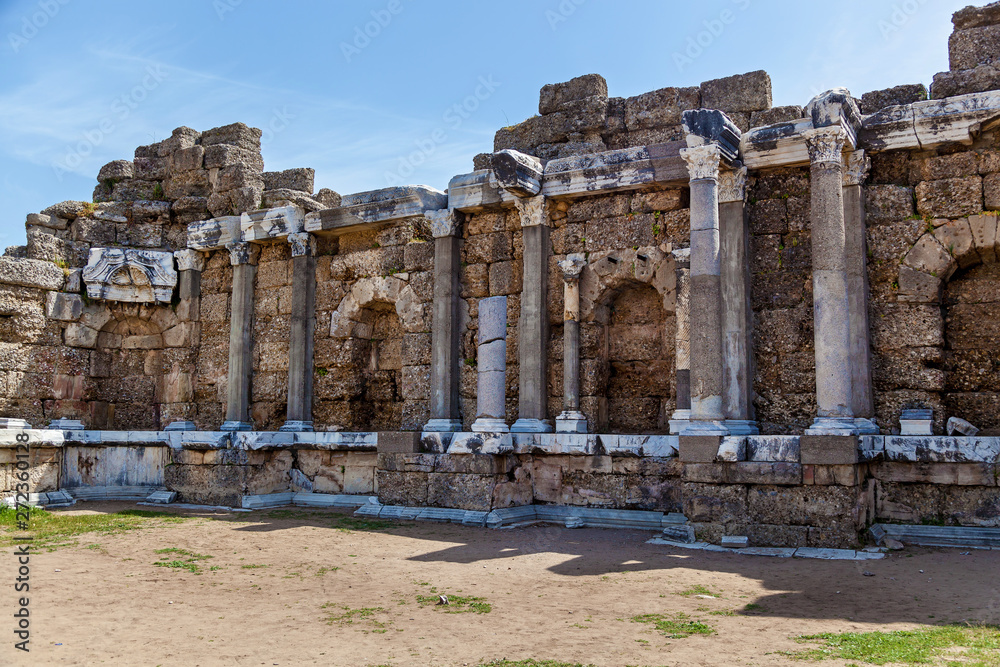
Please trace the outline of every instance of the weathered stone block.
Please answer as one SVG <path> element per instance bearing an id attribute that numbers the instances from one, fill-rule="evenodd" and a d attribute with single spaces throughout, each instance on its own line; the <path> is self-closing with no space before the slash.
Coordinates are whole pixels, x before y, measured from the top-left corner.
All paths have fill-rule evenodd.
<path id="1" fill-rule="evenodd" d="M 950 70 L 956 71 L 973 69 L 980 65 L 990 65 L 1000 62 L 1000 25 L 982 25 L 977 27 L 954 31 L 949 39 L 949 50 Z"/>
<path id="2" fill-rule="evenodd" d="M 865 188 L 866 204 L 866 219 L 870 222 L 893 221 L 906 219 L 914 214 L 914 188 L 895 185 L 881 185 L 873 184 Z"/>
<path id="3" fill-rule="evenodd" d="M 1000 173 L 995 173 L 986 176 L 983 181 L 984 190 L 985 208 L 989 210 L 1000 210 Z"/>
<path id="4" fill-rule="evenodd" d="M 772 101 L 771 80 L 767 72 L 760 70 L 740 75 L 736 75 L 704 82 L 700 85 L 701 93 L 701 107 L 708 109 L 715 109 L 727 112 L 751 112 L 769 109 Z"/>
<path id="5" fill-rule="evenodd" d="M 379 432 L 377 449 L 379 453 L 419 453 L 421 449 L 419 432 Z"/>
<path id="6" fill-rule="evenodd" d="M 861 102 L 859 106 L 862 114 L 872 114 L 886 107 L 909 104 L 928 99 L 927 88 L 922 84 L 907 84 L 881 90 L 869 92 L 862 95 Z"/>
<path id="7" fill-rule="evenodd" d="M 677 125 L 681 123 L 683 110 L 701 108 L 701 91 L 698 87 L 681 88 L 669 87 L 625 99 L 625 122 L 627 129 L 631 131 Z"/>
<path id="8" fill-rule="evenodd" d="M 492 509 L 492 501 L 497 479 L 491 475 L 478 475 L 447 473 L 432 473 L 427 476 L 428 487 L 427 492 L 427 502 L 429 506 L 479 511 L 488 511 Z"/>
<path id="9" fill-rule="evenodd" d="M 428 472 L 396 472 L 379 469 L 376 472 L 379 500 L 382 504 L 391 505 L 418 506 L 426 506 L 428 498 Z"/>
<path id="10" fill-rule="evenodd" d="M 604 78 L 597 74 L 589 74 L 572 79 L 568 82 L 544 85 L 540 91 L 539 108 L 539 113 L 544 115 L 561 111 L 571 110 L 574 104 L 581 100 L 592 97 L 603 97 L 606 101 L 608 96 L 607 84 Z"/>
<path id="11" fill-rule="evenodd" d="M 715 462 L 721 441 L 721 436 L 689 436 L 681 435 L 679 438 L 679 456 L 680 460 L 686 463 L 710 463 Z"/>
<path id="12" fill-rule="evenodd" d="M 983 195 L 982 178 L 977 175 L 963 178 L 954 178 L 919 183 L 916 188 L 917 210 L 921 215 L 939 218 L 958 218 L 979 213 L 983 210 Z"/>
<path id="13" fill-rule="evenodd" d="M 802 435 L 800 439 L 801 463 L 805 465 L 813 464 L 826 465 L 850 465 L 858 462 L 858 440 L 856 436 Z"/>
<path id="14" fill-rule="evenodd" d="M 281 189 L 294 190 L 312 194 L 314 190 L 314 186 L 315 170 L 310 168 L 295 168 L 277 172 L 265 172 L 262 174 L 265 190 L 276 190 Z"/>
<path id="15" fill-rule="evenodd" d="M 726 474 L 726 482 L 732 484 L 748 484 L 794 486 L 801 485 L 803 477 L 802 466 L 796 463 L 768 462 L 737 462 L 725 464 Z"/>

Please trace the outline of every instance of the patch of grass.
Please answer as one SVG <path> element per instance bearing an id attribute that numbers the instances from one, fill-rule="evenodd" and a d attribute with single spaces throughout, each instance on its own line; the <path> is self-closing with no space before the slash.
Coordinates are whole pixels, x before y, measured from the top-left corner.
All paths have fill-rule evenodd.
<path id="1" fill-rule="evenodd" d="M 322 576 L 326 574 L 324 573 L 331 572 L 335 572 L 339 570 L 339 566 L 331 566 L 329 567 L 320 567 L 315 575 L 316 576 Z"/>
<path id="2" fill-rule="evenodd" d="M 73 515 L 63 512 L 51 512 L 38 508 L 31 508 L 29 526 L 34 538 L 34 547 L 51 551 L 59 547 L 77 545 L 75 538 L 86 533 L 96 533 L 101 536 L 121 534 L 128 531 L 170 523 L 181 523 L 188 518 L 167 513 L 143 510 L 124 510 L 119 512 L 99 514 Z M 14 536 L 24 533 L 16 529 L 15 509 L 3 506 L 0 510 L 0 547 L 10 546 L 14 544 Z"/>
<path id="3" fill-rule="evenodd" d="M 462 613 L 470 613 L 485 614 L 492 612 L 492 605 L 487 602 L 485 598 L 480 597 L 468 596 L 448 595 L 448 605 L 439 605 L 444 612 L 453 614 Z M 421 607 L 429 605 L 438 605 L 439 599 L 437 596 L 431 596 L 417 595 L 417 601 Z"/>
<path id="4" fill-rule="evenodd" d="M 265 564 L 247 564 L 240 567 L 243 569 L 252 569 L 265 568 L 269 566 Z"/>
<path id="5" fill-rule="evenodd" d="M 857 660 L 868 664 L 883 665 L 888 663 L 909 665 L 928 664 L 941 657 L 950 661 L 946 664 L 986 667 L 1000 665 L 1000 626 L 972 626 L 948 625 L 910 631 L 880 632 L 808 635 L 795 638 L 800 643 L 819 643 L 820 647 L 787 654 L 798 659 L 819 660 L 828 659 Z"/>
<path id="6" fill-rule="evenodd" d="M 732 610 L 716 610 L 708 612 L 710 615 L 723 616 L 736 616 L 736 612 Z"/>
<path id="7" fill-rule="evenodd" d="M 349 607 L 337 605 L 333 603 L 325 603 L 321 608 L 332 608 L 337 607 L 343 610 L 343 613 L 330 615 L 324 619 L 328 625 L 338 624 L 341 625 L 352 625 L 356 622 L 363 622 L 369 624 L 372 628 L 372 632 L 381 634 L 387 632 L 387 627 L 392 621 L 380 622 L 374 616 L 385 612 L 385 609 L 381 607 L 369 607 L 353 609 Z M 367 633 L 368 629 L 363 631 Z"/>
<path id="8" fill-rule="evenodd" d="M 649 614 L 634 616 L 630 620 L 635 623 L 648 623 L 653 625 L 655 629 L 668 638 L 675 639 L 685 638 L 693 634 L 710 635 L 716 632 L 710 625 L 689 617 L 683 613 L 678 613 L 671 617 L 660 614 Z"/>
<path id="9" fill-rule="evenodd" d="M 154 553 L 166 556 L 152 564 L 156 566 L 180 569 L 185 569 L 195 574 L 200 574 L 200 569 L 196 562 L 212 558 L 212 555 L 199 554 L 175 547 L 161 549 L 157 550 Z"/>
<path id="10" fill-rule="evenodd" d="M 345 532 L 349 532 L 353 530 L 370 531 L 384 530 L 392 527 L 395 525 L 392 521 L 382 520 L 363 519 L 350 516 L 343 516 L 338 518 L 334 525 L 335 528 Z"/>
<path id="11" fill-rule="evenodd" d="M 756 613 L 765 612 L 766 610 L 762 605 L 755 603 L 749 603 L 744 606 L 742 611 L 745 613 Z"/>
<path id="12" fill-rule="evenodd" d="M 713 592 L 709 589 L 701 585 L 695 585 L 688 589 L 677 593 L 676 594 L 680 596 L 689 597 L 696 595 L 703 595 L 715 597 L 719 597 L 719 594 Z"/>

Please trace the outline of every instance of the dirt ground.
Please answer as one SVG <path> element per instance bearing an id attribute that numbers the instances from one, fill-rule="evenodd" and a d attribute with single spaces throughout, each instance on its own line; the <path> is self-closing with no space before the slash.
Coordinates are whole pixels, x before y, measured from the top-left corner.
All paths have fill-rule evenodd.
<path id="1" fill-rule="evenodd" d="M 803 634 L 894 629 L 968 620 L 1000 623 L 1000 551 L 906 550 L 881 561 L 843 562 L 755 557 L 689 551 L 645 544 L 650 532 L 545 527 L 493 530 L 434 524 L 345 525 L 345 512 L 291 509 L 238 513 L 168 510 L 192 518 L 112 535 L 81 534 L 74 545 L 38 554 L 31 560 L 32 651 L 27 655 L 12 649 L 14 560 L 11 547 L 3 549 L 0 596 L 0 665 L 350 665 L 476 665 L 496 659 L 540 659 L 608 666 L 637 665 L 775 665 L 793 662 L 784 652 L 803 650 L 792 638 Z M 670 638 L 635 617 L 654 613 L 673 619 L 678 612 L 712 627 L 714 634 Z M 67 512 L 90 513 L 136 508 L 130 503 L 81 503 Z M 192 562 L 197 571 L 153 564 L 191 558 L 188 553 L 212 557 Z M 458 603 L 441 606 L 429 602 L 442 593 Z M 483 598 L 474 609 L 460 603 L 467 597 Z M 832 659 L 821 665 L 845 665 Z"/>

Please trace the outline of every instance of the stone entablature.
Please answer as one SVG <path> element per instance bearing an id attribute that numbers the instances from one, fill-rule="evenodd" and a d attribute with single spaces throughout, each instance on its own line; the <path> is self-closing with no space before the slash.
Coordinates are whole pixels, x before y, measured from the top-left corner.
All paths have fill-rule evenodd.
<path id="1" fill-rule="evenodd" d="M 173 254 L 168 252 L 114 248 L 93 248 L 90 252 L 89 260 L 82 276 L 87 288 L 88 297 L 101 300 L 140 303 L 170 303 L 177 280 L 177 273 L 174 267 Z"/>

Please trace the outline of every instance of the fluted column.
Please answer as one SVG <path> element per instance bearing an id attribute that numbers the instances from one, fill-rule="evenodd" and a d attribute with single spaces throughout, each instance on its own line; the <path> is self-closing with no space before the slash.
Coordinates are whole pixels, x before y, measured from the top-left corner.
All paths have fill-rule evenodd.
<path id="1" fill-rule="evenodd" d="M 313 389 L 316 272 L 315 241 L 311 233 L 301 232 L 289 234 L 287 239 L 291 246 L 293 268 L 292 293 L 292 310 L 290 322 L 288 386 L 286 420 L 280 431 L 313 431 L 312 411 Z"/>
<path id="2" fill-rule="evenodd" d="M 861 433 L 879 433 L 878 427 L 871 421 L 874 414 L 874 400 L 872 386 L 870 336 L 868 305 L 869 286 L 867 263 L 866 216 L 863 189 L 870 167 L 870 161 L 862 149 L 845 155 L 843 179 L 843 190 L 845 221 L 845 256 L 847 273 L 850 320 L 852 395 L 852 404 L 855 423 Z"/>
<path id="3" fill-rule="evenodd" d="M 727 429 L 733 434 L 755 434 L 760 432 L 754 420 L 752 399 L 751 330 L 752 313 L 750 303 L 749 238 L 745 204 L 747 172 L 745 166 L 721 172 L 719 183 L 721 254 L 722 329 L 723 361 L 723 410 Z"/>
<path id="4" fill-rule="evenodd" d="M 815 357 L 818 415 L 808 433 L 818 435 L 849 435 L 857 433 L 854 418 L 852 391 L 851 332 L 846 255 L 842 155 L 847 137 L 846 131 L 840 126 L 828 126 L 807 131 L 805 136 L 811 164 L 811 189 L 812 253 Z"/>
<path id="5" fill-rule="evenodd" d="M 254 287 L 259 249 L 247 242 L 239 241 L 227 245 L 233 270 L 230 316 L 230 340 L 227 391 L 226 421 L 220 428 L 224 431 L 252 430 L 249 412 L 250 385 L 252 373 L 252 324 Z"/>
<path id="6" fill-rule="evenodd" d="M 683 432 L 693 434 L 725 435 L 728 431 L 723 424 L 723 367 L 721 313 L 720 221 L 719 214 L 718 185 L 721 151 L 715 143 L 680 150 L 680 154 L 687 164 L 690 176 L 691 312 L 691 422 Z"/>
<path id="7" fill-rule="evenodd" d="M 459 365 L 460 343 L 459 319 L 460 277 L 460 247 L 461 213 L 450 209 L 427 212 L 434 239 L 434 288 L 432 340 L 430 419 L 423 430 L 427 432 L 457 432 L 463 430 L 459 404 Z"/>
<path id="8" fill-rule="evenodd" d="M 556 420 L 556 432 L 587 433 L 587 419 L 580 411 L 580 331 L 579 327 L 580 307 L 580 274 L 587 263 L 584 254 L 571 254 L 559 263 L 564 282 L 564 342 L 563 367 L 564 401 L 563 410 Z"/>
<path id="9" fill-rule="evenodd" d="M 553 426 L 546 420 L 547 408 L 547 345 L 548 331 L 547 298 L 549 245 L 549 230 L 544 195 L 515 199 L 515 204 L 520 214 L 523 240 L 523 281 L 518 345 L 519 349 L 519 378 L 518 419 L 510 429 L 513 432 L 552 432 Z"/>

